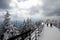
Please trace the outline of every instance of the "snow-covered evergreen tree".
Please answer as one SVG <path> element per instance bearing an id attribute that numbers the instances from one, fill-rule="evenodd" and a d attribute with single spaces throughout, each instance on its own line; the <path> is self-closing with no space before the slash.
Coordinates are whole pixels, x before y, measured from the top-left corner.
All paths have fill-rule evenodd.
<path id="1" fill-rule="evenodd" d="M 8 10 L 5 16 L 4 23 L 5 28 L 6 27 L 10 25 L 10 13 L 9 15 Z"/>

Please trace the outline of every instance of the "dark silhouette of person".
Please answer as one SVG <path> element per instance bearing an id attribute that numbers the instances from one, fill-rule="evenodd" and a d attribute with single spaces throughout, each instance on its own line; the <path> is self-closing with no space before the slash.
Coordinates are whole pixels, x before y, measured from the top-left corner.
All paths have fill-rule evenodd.
<path id="1" fill-rule="evenodd" d="M 50 25 L 52 28 L 52 23 Z"/>
<path id="2" fill-rule="evenodd" d="M 47 22 L 47 26 L 48 28 L 48 24 Z"/>

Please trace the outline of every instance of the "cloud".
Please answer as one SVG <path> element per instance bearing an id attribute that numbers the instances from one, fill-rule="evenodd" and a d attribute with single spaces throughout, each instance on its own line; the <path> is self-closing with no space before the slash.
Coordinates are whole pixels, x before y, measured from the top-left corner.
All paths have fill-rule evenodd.
<path id="1" fill-rule="evenodd" d="M 17 20 L 23 20 L 23 19 L 27 19 L 27 18 L 40 19 L 40 18 L 43 18 L 42 12 L 43 13 L 43 10 L 40 10 L 39 12 L 35 12 L 34 10 L 32 10 L 33 11 L 33 14 L 31 13 L 31 9 L 14 9 L 13 11 L 12 10 L 10 10 L 10 13 L 12 17 L 12 20 L 14 19 L 15 20 L 17 19 Z M 38 11 L 38 10 L 37 11 Z"/>
<path id="2" fill-rule="evenodd" d="M 32 6 L 30 9 L 30 15 L 41 14 L 40 11 L 41 13 L 42 7 L 43 6 L 38 5 L 36 6 Z"/>
<path id="3" fill-rule="evenodd" d="M 44 2 L 44 8 L 43 6 L 44 13 L 43 14 L 47 16 L 60 16 L 60 0 L 43 0 Z"/>
<path id="4" fill-rule="evenodd" d="M 5 9 L 5 8 L 9 8 L 10 6 L 9 5 L 11 1 L 12 0 L 0 0 L 0 8 Z"/>
<path id="5" fill-rule="evenodd" d="M 19 3 L 17 0 L 11 0 L 10 4 L 9 2 L 8 4 L 10 5 L 5 8 L 10 7 L 8 8 L 12 7 L 14 9 L 9 9 L 9 13 L 10 13 L 12 18 L 11 19 L 11 20 L 15 19 L 14 20 L 18 19 L 17 20 L 27 19 L 28 17 L 31 18 L 38 18 L 43 14 L 39 14 L 43 12 L 39 10 L 42 10 L 40 9 L 43 5 L 42 0 L 32 0 L 34 1 L 30 0 L 24 0 L 22 1 L 23 0 L 19 0 L 21 1 Z M 22 2 L 24 1 L 25 1 L 26 2 Z M 7 5 L 7 4 L 6 3 L 6 5 Z M 33 13 L 32 14 L 32 12 L 33 12 Z M 17 16 L 17 17 L 16 18 L 16 16 Z"/>
<path id="6" fill-rule="evenodd" d="M 24 2 L 29 0 L 18 0 L 18 2 Z"/>
<path id="7" fill-rule="evenodd" d="M 42 6 L 43 4 L 41 0 L 28 0 L 24 2 L 18 2 L 17 4 L 19 9 L 20 8 L 26 8 L 24 9 L 29 8 L 30 8 L 30 7 L 39 5 Z"/>
<path id="8" fill-rule="evenodd" d="M 22 9 L 26 8 L 24 9 L 28 8 L 33 7 L 31 6 L 42 5 L 43 4 L 41 0 L 0 0 L 0 8 L 3 9 L 16 8 L 24 8 Z M 24 1 L 25 1 L 25 2 L 24 3 Z"/>
<path id="9" fill-rule="evenodd" d="M 0 0 L 0 9 L 10 9 L 16 7 L 16 2 L 18 1 L 14 0 Z"/>
<path id="10" fill-rule="evenodd" d="M 13 19 L 16 20 L 16 19 L 19 20 L 27 19 L 28 17 L 31 18 L 39 19 L 40 18 L 51 18 L 49 19 L 53 18 L 51 19 L 55 18 L 56 20 L 57 16 L 59 19 L 60 15 L 60 0 L 1 0 L 0 3 L 0 11 L 2 9 L 1 13 L 2 11 L 3 13 L 3 9 L 6 10 L 4 9 L 8 9 L 9 13 L 10 13 L 12 18 L 11 20 L 13 20 Z M 16 16 L 17 14 L 17 18 Z"/>

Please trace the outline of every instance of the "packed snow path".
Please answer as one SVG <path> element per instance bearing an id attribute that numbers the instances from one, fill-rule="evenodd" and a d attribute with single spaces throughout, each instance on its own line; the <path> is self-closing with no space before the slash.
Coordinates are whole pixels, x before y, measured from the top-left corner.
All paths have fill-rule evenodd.
<path id="1" fill-rule="evenodd" d="M 59 29 L 54 26 L 50 27 L 49 25 L 48 27 L 45 25 L 39 37 L 38 36 L 38 40 L 60 40 L 60 33 Z"/>

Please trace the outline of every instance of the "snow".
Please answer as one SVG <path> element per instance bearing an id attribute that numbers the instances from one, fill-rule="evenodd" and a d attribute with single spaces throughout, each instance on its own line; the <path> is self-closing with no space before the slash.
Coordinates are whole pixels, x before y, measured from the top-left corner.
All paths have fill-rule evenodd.
<path id="1" fill-rule="evenodd" d="M 42 33 L 40 33 L 40 35 L 38 39 L 39 40 L 60 40 L 60 33 L 59 29 L 54 26 L 50 27 L 49 25 L 48 28 L 45 24 L 43 31 L 42 29 Z"/>

